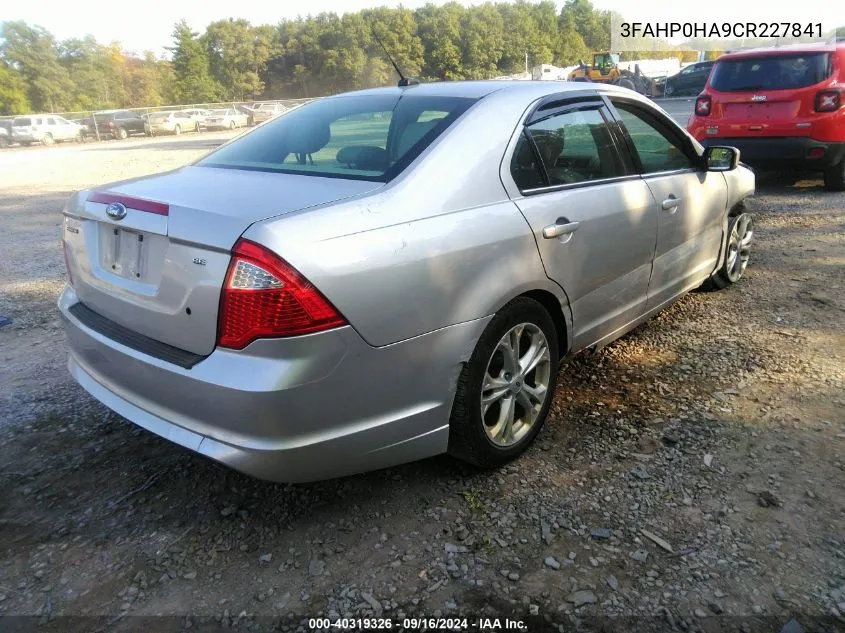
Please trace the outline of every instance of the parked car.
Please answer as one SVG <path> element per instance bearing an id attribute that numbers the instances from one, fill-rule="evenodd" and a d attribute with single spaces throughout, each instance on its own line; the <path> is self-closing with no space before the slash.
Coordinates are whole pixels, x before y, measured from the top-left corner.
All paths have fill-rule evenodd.
<path id="1" fill-rule="evenodd" d="M 749 50 L 723 55 L 718 60 L 688 122 L 689 132 L 705 145 L 730 145 L 741 149 L 743 161 L 762 168 L 792 168 L 823 173 L 826 189 L 845 191 L 845 114 L 843 88 L 845 81 L 845 42 L 797 45 Z"/>
<path id="2" fill-rule="evenodd" d="M 249 115 L 234 108 L 211 110 L 206 119 L 205 124 L 208 129 L 234 129 L 238 127 L 246 127 L 249 122 Z"/>
<path id="3" fill-rule="evenodd" d="M 379 468 L 446 452 L 481 466 L 499 465 L 526 450 L 547 417 L 561 358 L 616 339 L 700 284 L 724 287 L 739 281 L 749 260 L 754 224 L 741 202 L 754 191 L 754 173 L 739 164 L 734 147 L 703 147 L 651 101 L 621 87 L 598 85 L 490 81 L 442 83 L 370 90 L 314 101 L 256 128 L 185 168 L 76 193 L 65 207 L 63 238 L 69 280 L 59 300 L 70 350 L 69 370 L 81 386 L 120 415 L 161 436 L 251 475 L 279 481 L 307 481 Z"/>
<path id="4" fill-rule="evenodd" d="M 198 123 L 186 112 L 182 111 L 163 111 L 150 113 L 146 117 L 146 123 L 145 130 L 146 134 L 153 136 L 161 134 L 173 134 L 178 135 L 186 131 L 199 131 Z"/>
<path id="5" fill-rule="evenodd" d="M 70 122 L 62 117 L 51 114 L 40 114 L 14 118 L 12 125 L 12 139 L 16 142 L 26 145 L 37 143 L 51 146 L 54 142 L 73 140 L 82 141 L 83 127 Z"/>
<path id="6" fill-rule="evenodd" d="M 276 103 L 263 103 L 254 108 L 253 113 L 253 120 L 255 124 L 261 123 L 270 119 L 288 110 L 283 105 Z"/>
<path id="7" fill-rule="evenodd" d="M 182 110 L 182 112 L 186 114 L 194 121 L 195 125 L 194 131 L 199 132 L 201 129 L 206 127 L 206 120 L 209 110 L 192 108 Z"/>
<path id="8" fill-rule="evenodd" d="M 96 113 L 93 118 L 86 118 L 86 125 L 90 134 L 94 134 L 98 132 L 101 137 L 110 137 L 118 139 L 125 139 L 132 134 L 143 134 L 145 130 L 145 120 L 140 113 L 128 110 L 119 110 L 110 112 Z"/>
<path id="9" fill-rule="evenodd" d="M 11 143 L 11 136 L 7 127 L 0 121 L 0 148 L 8 147 Z"/>
<path id="10" fill-rule="evenodd" d="M 710 72 L 716 61 L 704 61 L 691 64 L 685 67 L 676 74 L 666 78 L 663 89 L 663 94 L 668 97 L 671 96 L 678 96 L 697 95 L 703 90 Z"/>

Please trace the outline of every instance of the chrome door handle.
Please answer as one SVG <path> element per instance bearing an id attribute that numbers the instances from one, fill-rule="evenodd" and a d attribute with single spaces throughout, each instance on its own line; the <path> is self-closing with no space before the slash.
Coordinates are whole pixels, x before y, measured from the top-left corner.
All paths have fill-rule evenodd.
<path id="1" fill-rule="evenodd" d="M 670 197 L 663 201 L 661 206 L 664 211 L 674 211 L 680 206 L 681 199 L 670 195 Z"/>
<path id="2" fill-rule="evenodd" d="M 566 223 L 558 223 L 549 225 L 543 228 L 542 234 L 545 239 L 553 239 L 565 235 L 570 235 L 577 230 L 579 226 L 579 222 L 568 222 Z"/>

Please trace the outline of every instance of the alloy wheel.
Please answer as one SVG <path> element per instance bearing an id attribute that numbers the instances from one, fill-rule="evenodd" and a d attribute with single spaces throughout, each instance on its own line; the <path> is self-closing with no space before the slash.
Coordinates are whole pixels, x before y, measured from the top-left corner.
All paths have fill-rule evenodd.
<path id="1" fill-rule="evenodd" d="M 726 264 L 725 268 L 726 274 L 731 283 L 737 282 L 742 276 L 749 262 L 751 244 L 753 240 L 753 221 L 750 214 L 743 213 L 734 220 L 729 237 Z"/>
<path id="2" fill-rule="evenodd" d="M 552 375 L 551 358 L 548 341 L 542 330 L 532 323 L 521 323 L 511 328 L 500 340 L 489 359 L 484 373 L 481 394 L 481 415 L 485 432 L 490 442 L 500 447 L 513 446 L 529 433 L 535 424 L 545 401 Z"/>

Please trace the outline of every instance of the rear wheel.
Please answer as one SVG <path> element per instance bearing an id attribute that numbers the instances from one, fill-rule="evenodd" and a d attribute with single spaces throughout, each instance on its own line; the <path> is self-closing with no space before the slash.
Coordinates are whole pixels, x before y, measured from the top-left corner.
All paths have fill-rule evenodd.
<path id="1" fill-rule="evenodd" d="M 42 144 L 45 145 L 53 145 L 55 141 L 51 133 L 46 133 L 42 139 Z"/>
<path id="2" fill-rule="evenodd" d="M 234 130 L 236 127 L 235 121 L 233 120 L 232 119 L 229 126 L 230 130 Z"/>
<path id="3" fill-rule="evenodd" d="M 174 129 L 174 134 L 178 136 L 179 135 L 180 135 L 182 131 L 180 125 L 176 125 Z"/>
<path id="4" fill-rule="evenodd" d="M 825 188 L 831 191 L 845 191 L 845 157 L 840 162 L 832 166 L 825 171 L 824 178 L 824 182 Z"/>
<path id="5" fill-rule="evenodd" d="M 121 140 L 125 140 L 128 136 L 128 131 L 124 128 L 118 128 L 117 132 L 116 133 L 116 137 Z"/>
<path id="6" fill-rule="evenodd" d="M 701 287 L 705 290 L 717 290 L 727 288 L 740 280 L 746 269 L 750 259 L 750 253 L 754 235 L 752 216 L 748 213 L 741 213 L 729 219 L 727 248 L 725 257 L 720 267 Z"/>
<path id="7" fill-rule="evenodd" d="M 553 321 L 541 304 L 527 297 L 518 297 L 498 312 L 485 329 L 471 357 L 460 374 L 451 416 L 448 449 L 452 455 L 477 466 L 488 467 L 500 465 L 521 454 L 538 434 L 547 416 L 554 390 L 559 358 L 558 337 Z"/>

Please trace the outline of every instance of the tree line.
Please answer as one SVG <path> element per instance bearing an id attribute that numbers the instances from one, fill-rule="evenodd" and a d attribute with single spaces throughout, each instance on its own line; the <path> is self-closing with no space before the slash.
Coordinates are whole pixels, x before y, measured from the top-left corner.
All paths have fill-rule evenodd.
<path id="1" fill-rule="evenodd" d="M 214 22 L 198 34 L 183 20 L 175 25 L 170 55 L 126 54 L 118 41 L 104 45 L 89 37 L 59 41 L 44 28 L 10 20 L 0 25 L 0 115 L 40 111 L 61 112 L 184 103 L 311 97 L 391 83 L 397 78 L 382 46 L 406 74 L 426 80 L 480 79 L 524 71 L 526 66 L 548 63 L 564 66 L 590 59 L 591 51 L 607 50 L 610 43 L 610 12 L 596 9 L 589 0 L 567 0 L 559 12 L 552 0 L 488 3 L 468 7 L 452 2 L 439 6 L 429 4 L 415 10 L 382 7 L 338 15 L 333 12 L 283 21 L 276 25 L 253 25 L 241 18 Z M 694 51 L 664 55 L 680 55 L 689 61 L 696 59 Z"/>

